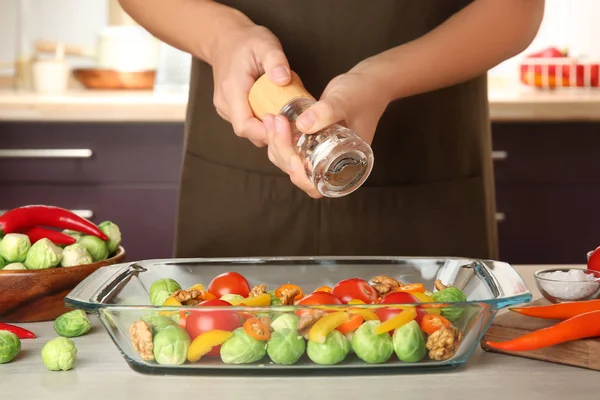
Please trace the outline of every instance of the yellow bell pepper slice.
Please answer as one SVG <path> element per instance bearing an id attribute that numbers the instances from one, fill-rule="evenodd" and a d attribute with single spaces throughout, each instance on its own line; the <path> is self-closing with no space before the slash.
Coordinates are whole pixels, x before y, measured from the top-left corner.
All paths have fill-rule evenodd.
<path id="1" fill-rule="evenodd" d="M 183 306 L 178 300 L 171 296 L 161 305 L 165 307 L 170 306 Z M 160 315 L 169 316 L 176 314 L 176 312 L 171 312 L 161 311 L 163 312 L 159 312 Z"/>
<path id="2" fill-rule="evenodd" d="M 233 333 L 229 331 L 219 330 L 212 330 L 201 334 L 194 339 L 190 345 L 187 355 L 188 362 L 196 362 L 200 360 L 202 356 L 210 352 L 213 347 L 220 345 L 233 336 Z"/>
<path id="3" fill-rule="evenodd" d="M 430 296 L 424 293 L 411 293 L 412 297 L 413 296 L 422 303 L 431 303 L 436 301 Z M 437 314 L 437 315 L 441 314 L 441 310 L 437 307 L 429 307 L 425 306 L 423 308 L 426 313 L 433 314 Z"/>
<path id="4" fill-rule="evenodd" d="M 357 299 L 353 299 L 349 301 L 348 304 L 365 304 L 365 302 L 361 300 Z"/>
<path id="5" fill-rule="evenodd" d="M 357 314 L 363 317 L 365 321 L 374 320 L 379 320 L 379 318 L 375 312 L 366 309 L 356 308 L 351 308 L 347 311 L 352 314 Z"/>
<path id="6" fill-rule="evenodd" d="M 237 306 L 243 304 L 247 306 L 269 306 L 271 303 L 271 296 L 266 293 L 258 296 L 250 297 L 242 299 L 231 300 L 229 301 L 233 306 Z"/>
<path id="7" fill-rule="evenodd" d="M 186 291 L 189 291 L 194 290 L 199 291 L 205 291 L 205 289 L 204 285 L 200 284 L 196 284 L 192 286 Z"/>
<path id="8" fill-rule="evenodd" d="M 406 324 L 415 319 L 417 313 L 415 308 L 409 307 L 410 308 L 405 308 L 402 312 L 382 323 L 376 326 L 373 330 L 375 334 L 382 334 L 391 331 L 400 327 Z"/>
<path id="9" fill-rule="evenodd" d="M 350 321 L 350 315 L 346 312 L 343 311 L 339 312 L 334 312 L 323 317 L 316 322 L 311 328 L 309 332 L 309 340 L 321 344 L 325 342 L 327 335 L 337 328 L 337 327 L 346 322 Z"/>

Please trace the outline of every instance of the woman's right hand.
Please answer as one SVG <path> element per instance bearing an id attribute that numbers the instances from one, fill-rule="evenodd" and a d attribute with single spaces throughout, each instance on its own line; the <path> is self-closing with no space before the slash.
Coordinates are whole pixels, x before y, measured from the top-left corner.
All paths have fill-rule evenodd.
<path id="1" fill-rule="evenodd" d="M 211 64 L 213 69 L 214 87 L 213 103 L 219 115 L 224 119 L 232 124 L 234 132 L 237 136 L 249 139 L 255 146 L 262 147 L 268 145 L 267 132 L 264 124 L 254 116 L 248 102 L 248 94 L 252 86 L 259 77 L 265 73 L 275 84 L 282 85 L 289 84 L 291 77 L 289 63 L 282 49 L 280 42 L 267 28 L 244 22 L 236 29 L 229 30 L 227 34 L 218 39 L 213 50 Z"/>

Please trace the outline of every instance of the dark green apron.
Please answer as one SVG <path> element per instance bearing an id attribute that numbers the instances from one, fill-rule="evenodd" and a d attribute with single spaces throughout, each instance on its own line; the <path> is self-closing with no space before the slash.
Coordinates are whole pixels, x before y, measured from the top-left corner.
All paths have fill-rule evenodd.
<path id="1" fill-rule="evenodd" d="M 381 120 L 372 145 L 376 161 L 371 176 L 359 190 L 343 198 L 313 200 L 292 184 L 287 176 L 269 162 L 266 151 L 235 135 L 230 124 L 219 117 L 213 106 L 213 78 L 211 66 L 194 59 L 186 128 L 186 143 L 180 194 L 175 251 L 175 257 L 294 256 L 344 255 L 455 256 L 497 258 L 497 239 L 486 78 L 485 74 L 465 83 L 396 101 L 390 105 Z M 310 92 L 318 98 L 330 79 L 346 71 L 365 58 L 424 35 L 470 2 L 466 0 L 443 1 L 435 0 L 230 0 L 220 2 L 241 10 L 256 23 L 268 27 L 280 40 L 293 70 L 297 72 Z"/>

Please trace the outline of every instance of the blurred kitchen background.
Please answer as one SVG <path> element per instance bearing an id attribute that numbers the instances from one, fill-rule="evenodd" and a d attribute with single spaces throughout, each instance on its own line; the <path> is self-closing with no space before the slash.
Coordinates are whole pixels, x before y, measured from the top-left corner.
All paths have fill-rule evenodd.
<path id="1" fill-rule="evenodd" d="M 0 0 L 0 211 L 25 204 L 51 204 L 70 208 L 97 223 L 109 219 L 122 226 L 123 242 L 130 260 L 171 256 L 191 57 L 155 39 L 126 15 L 115 0 Z M 598 90 L 598 63 L 600 59 L 600 0 L 547 0 L 546 14 L 537 38 L 526 51 L 489 71 L 489 86 L 501 258 L 512 263 L 585 263 L 585 253 L 599 245 L 600 164 L 597 160 L 600 146 L 600 94 Z M 581 80 L 557 77 L 545 66 L 554 60 L 532 60 L 525 56 L 551 46 L 569 51 L 564 70 L 582 75 Z M 529 69 L 523 70 L 523 62 L 529 61 Z"/>

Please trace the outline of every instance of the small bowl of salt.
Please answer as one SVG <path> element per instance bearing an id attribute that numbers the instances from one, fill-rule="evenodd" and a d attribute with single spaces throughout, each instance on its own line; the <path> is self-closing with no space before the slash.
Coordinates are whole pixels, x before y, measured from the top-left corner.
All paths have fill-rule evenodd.
<path id="1" fill-rule="evenodd" d="M 536 284 L 543 296 L 552 303 L 556 303 L 578 301 L 583 301 L 595 299 L 600 296 L 600 272 L 593 270 L 582 268 L 558 268 L 554 269 L 541 270 L 534 273 Z"/>

